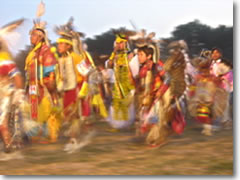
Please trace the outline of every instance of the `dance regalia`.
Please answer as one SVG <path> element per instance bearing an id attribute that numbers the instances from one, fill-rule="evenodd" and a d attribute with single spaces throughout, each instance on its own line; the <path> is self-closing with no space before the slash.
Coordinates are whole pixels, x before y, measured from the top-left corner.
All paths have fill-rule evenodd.
<path id="1" fill-rule="evenodd" d="M 185 125 L 185 123 L 181 108 L 179 104 L 182 96 L 185 90 L 185 83 L 184 76 L 185 62 L 184 57 L 182 53 L 176 50 L 176 53 L 169 57 L 164 64 L 158 61 L 156 65 L 156 72 L 153 83 L 152 90 L 152 103 L 148 113 L 146 117 L 147 123 L 154 124 L 150 129 L 148 134 L 146 138 L 146 142 L 150 145 L 154 147 L 165 143 L 168 136 L 175 132 L 175 133 L 180 134 L 182 133 Z"/>
<path id="2" fill-rule="evenodd" d="M 226 91 L 228 96 L 227 99 L 228 99 L 227 103 L 223 116 L 218 119 L 224 124 L 227 124 L 232 121 L 232 117 L 230 109 L 231 95 L 231 94 L 233 91 L 233 69 L 226 61 L 219 59 L 215 61 L 213 59 L 210 68 L 210 73 L 216 77 L 220 79 L 220 87 Z"/>
<path id="3" fill-rule="evenodd" d="M 38 123 L 34 122 L 35 121 L 30 120 L 30 108 L 26 100 L 25 92 L 22 88 L 22 81 L 21 74 L 11 56 L 11 54 L 8 50 L 7 43 L 8 43 L 5 39 L 0 36 L 0 45 L 1 43 L 0 52 L 0 87 L 1 85 L 0 92 L 0 135 L 3 139 L 5 151 L 8 152 L 13 149 L 20 148 L 23 142 L 23 137 L 30 137 L 37 127 L 38 129 Z M 10 23 L 2 28 L 0 28 L 1 34 L 4 38 L 5 32 L 7 34 L 12 32 L 25 21 L 21 19 Z"/>
<path id="4" fill-rule="evenodd" d="M 60 36 L 57 41 L 58 45 L 63 44 L 67 45 L 69 48 L 64 49 L 64 51 L 60 53 L 60 57 L 58 60 L 59 65 L 58 69 L 57 88 L 61 95 L 63 100 L 64 128 L 64 135 L 72 138 L 76 140 L 81 131 L 83 122 L 90 116 L 91 110 L 90 103 L 90 99 L 88 95 L 88 85 L 87 78 L 89 71 L 92 67 L 93 62 L 89 53 L 82 49 L 81 35 L 84 33 L 76 32 L 74 29 L 73 24 L 73 20 L 74 19 L 70 18 L 67 24 L 56 27 L 56 33 Z"/>
<path id="5" fill-rule="evenodd" d="M 181 53 L 179 48 L 169 51 L 172 55 L 166 60 L 164 64 L 160 61 L 159 62 L 160 56 L 159 40 L 154 39 L 155 33 L 146 34 L 146 32 L 140 33 L 136 36 L 130 37 L 130 39 L 133 39 L 137 47 L 142 48 L 146 48 L 152 51 L 151 55 L 152 61 L 147 60 L 142 66 L 139 72 L 139 83 L 135 83 L 141 86 L 136 88 L 137 96 L 140 96 L 137 98 L 138 112 L 138 118 L 141 122 L 136 123 L 137 135 L 143 134 L 148 132 L 146 139 L 146 143 L 153 146 L 162 144 L 171 133 L 174 132 L 174 128 L 179 126 L 174 125 L 175 119 L 180 119 L 183 126 L 176 131 L 179 134 L 183 132 L 184 126 L 184 121 L 181 109 L 176 107 L 185 90 L 186 85 L 185 84 L 184 74 L 185 64 L 184 55 Z"/>
<path id="6" fill-rule="evenodd" d="M 183 98 L 184 93 L 186 88 L 185 77 L 185 73 L 184 71 L 186 67 L 185 60 L 185 54 L 181 50 L 178 42 L 177 45 L 179 46 L 170 51 L 171 53 L 167 60 L 166 60 L 164 64 L 159 60 L 160 57 L 158 44 L 153 38 L 150 42 L 149 36 L 150 38 L 154 34 L 150 34 L 146 37 L 142 37 L 135 42 L 140 45 L 139 47 L 147 46 L 147 48 L 153 48 L 152 61 L 147 60 L 147 61 L 141 68 L 139 73 L 140 79 L 141 84 L 143 88 L 137 88 L 143 96 L 139 98 L 139 103 L 141 104 L 139 112 L 140 120 L 140 129 L 142 133 L 148 132 L 146 139 L 146 143 L 154 147 L 164 144 L 169 135 L 173 133 L 181 134 L 184 131 L 185 123 L 180 104 Z M 167 48 L 171 48 L 170 43 Z M 177 42 L 172 42 L 175 44 Z"/>
<path id="7" fill-rule="evenodd" d="M 102 118 L 106 118 L 108 115 L 107 109 L 104 103 L 103 96 L 102 86 L 101 86 L 103 82 L 103 78 L 101 72 L 99 72 L 96 68 L 94 63 L 89 53 L 87 52 L 85 52 L 86 60 L 86 65 L 87 63 L 89 67 L 90 65 L 90 72 L 88 75 L 88 79 L 87 83 L 88 88 L 88 92 L 87 96 L 88 96 L 90 100 L 91 110 L 91 114 L 99 115 L 101 119 Z M 80 91 L 80 96 L 82 96 L 81 93 Z"/>
<path id="8" fill-rule="evenodd" d="M 123 128 L 128 126 L 133 123 L 133 122 L 135 118 L 134 106 L 131 97 L 132 93 L 135 88 L 131 77 L 131 73 L 129 67 L 127 54 L 126 50 L 124 50 L 117 52 L 113 52 L 109 60 L 113 62 L 114 66 L 114 71 L 115 81 L 113 87 L 113 96 L 112 105 L 110 108 L 109 112 L 109 116 L 106 120 L 115 128 Z"/>
<path id="9" fill-rule="evenodd" d="M 39 116 L 38 107 L 42 100 L 45 95 L 46 97 L 46 90 L 51 91 L 49 88 L 49 81 L 55 78 L 54 76 L 55 66 L 57 62 L 53 54 L 48 46 L 44 43 L 39 43 L 31 50 L 27 57 L 26 62 L 25 68 L 27 77 L 27 88 L 30 101 L 31 105 L 31 115 L 32 119 L 37 120 Z M 53 101 L 55 100 L 51 98 L 52 102 Z"/>
<path id="10" fill-rule="evenodd" d="M 19 115 L 18 111 L 18 107 L 13 108 L 15 107 L 13 105 L 17 98 L 20 99 L 21 94 L 20 89 L 18 90 L 15 86 L 13 82 L 13 78 L 17 75 L 21 73 L 20 72 L 17 68 L 15 63 L 11 60 L 9 54 L 4 52 L 0 52 L 0 86 L 1 84 L 0 93 L 0 133 L 2 137 L 5 146 L 9 146 L 13 143 L 13 139 L 10 137 L 13 135 L 12 133 L 15 133 L 15 137 L 20 135 L 20 131 L 19 127 L 16 129 L 13 129 L 19 125 Z M 13 123 L 15 127 L 10 127 L 15 131 L 11 133 L 9 128 L 9 121 L 13 121 L 12 120 L 16 122 L 11 122 L 12 123 Z M 16 118 L 11 118 L 14 117 Z"/>
<path id="11" fill-rule="evenodd" d="M 43 130 L 42 135 L 46 136 L 50 136 L 50 138 L 54 143 L 58 137 L 57 132 L 60 126 L 58 121 L 53 113 L 53 108 L 57 103 L 56 92 L 55 81 L 56 83 L 55 76 L 56 78 L 55 71 L 55 67 L 57 62 L 55 57 L 53 53 L 51 52 L 50 47 L 43 42 L 40 42 L 30 51 L 26 59 L 25 72 L 26 70 L 26 86 L 29 102 L 31 106 L 31 119 L 37 121 L 43 125 Z"/>
<path id="12" fill-rule="evenodd" d="M 62 80 L 62 87 L 57 88 L 59 91 L 63 91 L 63 104 L 64 112 L 65 116 L 68 116 L 74 108 L 72 107 L 76 106 L 76 104 L 78 100 L 78 94 L 80 90 L 81 90 L 84 83 L 84 77 L 80 74 L 79 73 L 77 69 L 77 65 L 81 63 L 84 59 L 83 56 L 81 56 L 73 52 L 67 54 L 62 56 L 59 60 L 60 76 Z M 89 116 L 90 112 L 89 104 L 84 101 L 82 101 L 81 110 L 81 115 L 84 116 Z"/>
<path id="13" fill-rule="evenodd" d="M 107 111 L 103 102 L 103 97 L 102 97 L 99 84 L 101 83 L 102 79 L 97 70 L 93 60 L 91 56 L 87 51 L 83 51 L 81 55 L 83 59 L 80 64 L 79 62 L 77 65 L 78 73 L 79 74 L 83 76 L 87 76 L 88 78 L 82 82 L 79 89 L 78 98 L 80 98 L 81 104 L 81 112 L 82 116 L 87 117 L 93 114 L 94 110 L 94 108 L 98 111 L 100 116 L 104 118 L 107 117 Z"/>
<path id="14" fill-rule="evenodd" d="M 79 75 L 83 77 L 88 77 L 87 80 L 82 81 L 79 85 L 78 98 L 80 98 L 81 110 L 81 116 L 86 117 L 90 116 L 90 113 L 92 116 L 94 112 L 98 114 L 103 118 L 107 118 L 107 111 L 105 105 L 103 101 L 103 97 L 102 97 L 100 84 L 102 83 L 102 78 L 100 74 L 96 68 L 93 60 L 91 56 L 87 51 L 83 51 L 81 55 L 83 57 L 82 61 L 77 63 L 76 65 L 78 72 Z"/>
<path id="15" fill-rule="evenodd" d="M 195 75 L 190 88 L 191 92 L 192 93 L 188 93 L 188 110 L 191 116 L 195 118 L 199 122 L 203 123 L 204 130 L 201 132 L 206 135 L 211 135 L 211 125 L 216 118 L 223 116 L 225 110 L 227 106 L 228 98 L 228 94 L 226 90 L 222 86 L 221 78 L 217 77 L 210 73 L 211 69 L 209 65 L 210 57 L 204 57 L 204 58 L 196 58 L 192 60 L 198 62 L 198 64 L 195 68 L 198 70 L 198 74 Z M 218 101 L 219 98 L 222 101 Z"/>
<path id="16" fill-rule="evenodd" d="M 227 92 L 231 93 L 233 90 L 233 70 L 229 67 L 223 63 L 221 59 L 219 59 L 215 61 L 213 59 L 210 68 L 210 73 L 215 76 L 221 78 L 221 87 L 225 89 Z"/>
<path id="17" fill-rule="evenodd" d="M 163 95 L 168 88 L 169 86 L 169 77 L 165 75 L 167 74 L 164 70 L 162 61 L 159 60 L 157 63 L 153 63 L 152 59 L 147 61 L 147 62 L 143 64 L 140 68 L 138 80 L 138 85 L 137 90 L 138 118 L 140 121 L 140 128 L 142 133 L 144 133 L 149 130 L 152 126 L 158 122 L 158 106 L 159 106 L 157 102 L 157 92 L 162 94 Z"/>

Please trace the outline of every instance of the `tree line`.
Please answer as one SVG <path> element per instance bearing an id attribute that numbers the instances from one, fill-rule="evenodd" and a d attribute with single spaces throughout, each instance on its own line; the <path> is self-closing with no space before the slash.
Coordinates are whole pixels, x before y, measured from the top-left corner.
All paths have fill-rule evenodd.
<path id="1" fill-rule="evenodd" d="M 217 47 L 222 49 L 224 57 L 231 63 L 233 63 L 233 27 L 229 27 L 224 25 L 219 25 L 218 27 L 214 28 L 202 23 L 198 20 L 194 20 L 194 21 L 184 24 L 176 26 L 174 30 L 171 32 L 171 36 L 168 38 L 157 38 L 163 42 L 168 42 L 181 39 L 186 41 L 188 45 L 189 49 L 189 53 L 191 56 L 198 55 L 202 49 L 212 49 L 213 47 Z M 115 39 L 115 34 L 114 36 L 113 30 L 119 30 L 125 27 L 121 27 L 117 29 L 111 29 L 103 33 L 92 38 L 88 38 L 83 41 L 88 45 L 88 50 L 92 55 L 96 64 L 101 64 L 108 58 L 106 56 L 102 59 L 100 55 L 106 55 L 110 55 L 113 49 L 113 43 Z M 24 74 L 24 68 L 25 60 L 29 50 L 29 46 L 24 50 L 19 52 L 15 59 L 18 66 Z M 164 52 L 165 48 L 165 44 L 161 44 L 161 58 L 166 58 L 166 52 Z M 56 43 L 52 44 L 56 46 Z"/>

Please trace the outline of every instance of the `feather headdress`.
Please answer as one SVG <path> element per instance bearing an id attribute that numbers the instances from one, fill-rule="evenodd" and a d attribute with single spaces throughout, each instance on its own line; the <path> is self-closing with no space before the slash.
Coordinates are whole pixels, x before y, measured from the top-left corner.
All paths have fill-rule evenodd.
<path id="1" fill-rule="evenodd" d="M 47 32 L 46 27 L 47 23 L 46 21 L 42 21 L 41 18 L 44 15 L 45 11 L 45 5 L 42 0 L 37 8 L 36 15 L 36 19 L 33 20 L 33 27 L 30 31 L 30 35 L 34 30 L 38 30 L 39 33 L 43 36 L 46 43 L 49 44 Z"/>
<path id="2" fill-rule="evenodd" d="M 184 50 L 186 52 L 188 52 L 188 47 L 187 43 L 183 40 L 178 40 L 170 42 L 167 46 L 167 48 L 170 54 L 173 54 L 171 53 L 176 52 Z"/>
<path id="3" fill-rule="evenodd" d="M 130 36 L 133 36 L 137 33 L 134 31 L 128 30 L 124 28 L 121 28 L 117 30 L 116 29 L 112 29 L 113 35 L 114 33 L 116 37 L 116 41 L 120 41 L 118 42 L 122 41 L 126 42 L 128 41 Z"/>
<path id="4" fill-rule="evenodd" d="M 36 29 L 42 31 L 45 35 L 45 28 L 47 23 L 45 21 L 41 21 L 40 19 L 42 15 L 43 16 L 45 12 L 45 5 L 41 0 L 41 2 L 38 6 L 36 14 L 36 19 L 33 21 L 34 25 L 33 29 Z"/>
<path id="5" fill-rule="evenodd" d="M 45 5 L 41 0 L 41 2 L 38 6 L 36 14 L 36 17 L 39 18 L 43 15 L 44 15 L 45 11 Z"/>
<path id="6" fill-rule="evenodd" d="M 156 34 L 154 33 L 156 32 L 152 32 L 148 34 L 147 33 L 145 29 L 143 29 L 140 31 L 135 33 L 135 35 L 129 37 L 130 40 L 138 47 L 148 46 L 148 47 L 153 49 L 154 53 L 153 54 L 153 61 L 156 62 L 160 59 L 160 53 L 159 44 L 159 40 L 155 39 L 154 38 Z"/>
<path id="7" fill-rule="evenodd" d="M 66 24 L 58 26 L 55 27 L 55 31 L 58 35 L 70 38 L 80 37 L 84 37 L 85 35 L 84 33 L 80 32 L 78 32 L 76 31 L 74 26 L 73 25 L 73 21 L 74 21 L 73 17 L 70 17 L 70 18 Z"/>
<path id="8" fill-rule="evenodd" d="M 62 42 L 69 44 L 73 46 L 74 52 L 81 54 L 81 53 L 83 50 L 81 39 L 81 38 L 85 37 L 85 34 L 81 32 L 78 32 L 76 31 L 74 26 L 73 25 L 73 21 L 74 21 L 73 17 L 70 17 L 70 18 L 66 24 L 58 26 L 55 27 L 55 31 L 60 37 L 57 42 L 59 43 Z"/>
<path id="9" fill-rule="evenodd" d="M 204 50 L 206 49 L 202 50 L 199 56 L 194 58 L 191 60 L 191 64 L 196 68 L 201 71 L 201 70 L 208 69 L 209 69 L 209 68 L 211 64 L 211 51 L 209 50 Z"/>

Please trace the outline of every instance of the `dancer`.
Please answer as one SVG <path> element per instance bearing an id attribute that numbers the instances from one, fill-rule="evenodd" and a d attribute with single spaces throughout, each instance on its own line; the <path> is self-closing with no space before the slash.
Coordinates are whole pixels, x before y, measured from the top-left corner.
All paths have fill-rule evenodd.
<path id="1" fill-rule="evenodd" d="M 184 54 L 181 50 L 181 48 L 177 48 L 171 51 L 172 53 L 164 64 L 160 59 L 159 49 L 157 40 L 154 40 L 155 33 L 151 33 L 134 40 L 135 43 L 138 47 L 138 58 L 141 65 L 140 68 L 138 81 L 140 86 L 137 90 L 138 102 L 137 100 L 138 108 L 139 125 L 137 128 L 141 133 L 146 135 L 146 143 L 153 147 L 157 147 L 166 143 L 168 136 L 175 132 L 181 134 L 183 131 L 185 123 L 180 104 L 180 102 L 184 93 L 186 85 L 184 75 L 185 63 Z"/>
<path id="2" fill-rule="evenodd" d="M 42 123 L 42 130 L 39 135 L 41 141 L 51 142 L 55 142 L 57 139 L 57 133 L 59 129 L 59 119 L 57 119 L 55 112 L 54 107 L 58 106 L 58 100 L 56 84 L 56 78 L 55 69 L 57 62 L 55 57 L 51 50 L 48 42 L 47 33 L 45 29 L 46 22 L 40 21 L 39 17 L 43 14 L 39 14 L 38 19 L 34 20 L 34 25 L 30 33 L 30 39 L 32 47 L 26 59 L 25 67 L 26 75 L 26 88 L 28 95 L 29 101 L 31 105 L 31 118 L 36 121 Z M 38 11 L 41 11 L 44 6 L 40 3 Z M 40 140 L 37 135 L 36 140 Z"/>
<path id="3" fill-rule="evenodd" d="M 113 128 L 118 129 L 129 127 L 133 122 L 135 118 L 134 115 L 135 114 L 134 110 L 133 95 L 135 90 L 134 83 L 129 65 L 129 61 L 127 52 L 129 51 L 129 48 L 127 36 L 127 32 L 116 32 L 116 39 L 114 43 L 114 50 L 111 55 L 107 64 L 107 68 L 113 68 L 114 72 L 114 82 L 112 96 L 112 106 L 110 107 L 109 114 L 107 120 Z"/>
<path id="4" fill-rule="evenodd" d="M 21 25 L 24 20 L 22 19 L 17 21 L 16 21 L 9 24 L 0 29 L 0 87 L 1 85 L 0 92 L 0 134 L 4 144 L 4 151 L 9 152 L 12 150 L 13 144 L 17 141 L 15 145 L 19 146 L 21 142 L 21 131 L 22 131 L 20 123 L 21 123 L 20 114 L 20 107 L 19 107 L 22 102 L 24 97 L 24 93 L 22 77 L 20 72 L 17 67 L 14 61 L 11 53 L 8 48 L 7 42 L 4 38 L 5 34 L 10 33 L 16 29 L 20 25 Z"/>
<path id="5" fill-rule="evenodd" d="M 228 94 L 226 90 L 221 87 L 221 78 L 217 77 L 210 73 L 211 57 L 211 51 L 202 51 L 199 57 L 194 58 L 192 61 L 193 66 L 197 69 L 197 74 L 194 75 L 191 86 L 191 93 L 188 93 L 188 108 L 190 115 L 203 124 L 202 134 L 209 136 L 213 135 L 212 134 L 212 125 L 217 118 L 222 117 L 227 106 L 227 101 Z M 221 101 L 217 101 L 216 99 L 221 99 Z"/>
<path id="6" fill-rule="evenodd" d="M 66 143 L 64 150 L 68 152 L 73 152 L 79 148 L 78 138 L 82 132 L 83 126 L 87 121 L 91 114 L 91 104 L 89 82 L 91 78 L 90 74 L 93 70 L 95 66 L 93 61 L 89 53 L 84 49 L 80 38 L 83 37 L 83 33 L 78 32 L 74 29 L 73 24 L 73 18 L 70 18 L 67 24 L 55 28 L 56 32 L 60 37 L 57 41 L 57 46 L 58 52 L 60 56 L 58 60 L 59 66 L 59 72 L 57 84 L 57 88 L 59 92 L 62 96 L 63 102 L 63 111 L 64 117 L 63 126 L 64 136 L 70 137 L 68 145 Z"/>

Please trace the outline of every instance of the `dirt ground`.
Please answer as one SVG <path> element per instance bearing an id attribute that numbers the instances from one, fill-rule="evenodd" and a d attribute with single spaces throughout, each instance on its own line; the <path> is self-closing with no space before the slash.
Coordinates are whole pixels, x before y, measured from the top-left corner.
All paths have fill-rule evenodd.
<path id="1" fill-rule="evenodd" d="M 214 132 L 213 136 L 210 137 L 201 135 L 201 125 L 194 123 L 189 124 L 182 135 L 174 135 L 169 138 L 168 143 L 158 148 L 150 148 L 141 140 L 134 138 L 134 129 L 132 128 L 123 131 L 113 132 L 108 131 L 109 126 L 104 122 L 99 122 L 94 124 L 92 128 L 96 133 L 91 142 L 83 148 L 72 154 L 68 154 L 63 151 L 66 140 L 61 140 L 54 144 L 34 144 L 28 145 L 20 152 L 22 157 L 18 159 L 14 159 L 6 161 L 0 161 L 0 174 L 5 175 L 233 175 L 233 129 Z"/>

